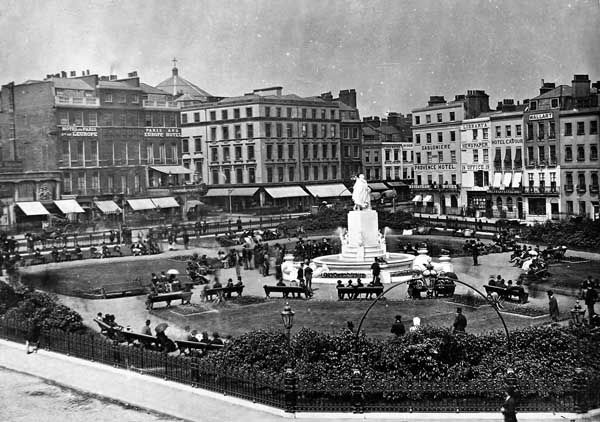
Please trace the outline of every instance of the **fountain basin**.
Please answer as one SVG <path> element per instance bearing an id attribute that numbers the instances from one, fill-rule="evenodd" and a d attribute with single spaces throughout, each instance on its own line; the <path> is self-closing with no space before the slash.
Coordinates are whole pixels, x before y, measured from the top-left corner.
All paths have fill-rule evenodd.
<path id="1" fill-rule="evenodd" d="M 345 283 L 350 279 L 360 278 L 357 274 L 365 275 L 361 279 L 366 284 L 372 280 L 372 273 L 371 269 L 374 259 L 364 260 L 352 260 L 340 254 L 317 257 L 312 260 L 318 268 L 313 275 L 313 283 L 322 283 L 335 284 L 339 278 Z M 409 254 L 393 253 L 388 253 L 380 257 L 386 260 L 385 264 L 380 262 L 382 284 L 407 280 L 412 278 L 413 271 L 412 269 L 414 256 Z"/>

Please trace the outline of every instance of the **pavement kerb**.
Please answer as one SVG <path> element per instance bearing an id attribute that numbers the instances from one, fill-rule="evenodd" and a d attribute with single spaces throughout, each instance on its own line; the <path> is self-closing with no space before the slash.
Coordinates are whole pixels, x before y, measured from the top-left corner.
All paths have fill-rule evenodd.
<path id="1" fill-rule="evenodd" d="M 325 421 L 340 420 L 389 420 L 418 422 L 441 421 L 448 422 L 481 421 L 503 421 L 502 415 L 498 412 L 463 413 L 328 413 L 298 412 L 294 414 L 264 405 L 150 376 L 41 349 L 37 354 L 27 356 L 24 352 L 24 345 L 0 339 L 0 366 L 51 381 L 53 383 L 148 410 L 190 421 L 226 421 L 233 420 L 256 421 L 278 421 L 292 419 L 321 420 Z M 587 421 L 600 420 L 600 411 L 595 410 L 582 415 L 570 413 L 539 413 L 535 412 L 519 413 L 517 418 L 521 421 Z"/>

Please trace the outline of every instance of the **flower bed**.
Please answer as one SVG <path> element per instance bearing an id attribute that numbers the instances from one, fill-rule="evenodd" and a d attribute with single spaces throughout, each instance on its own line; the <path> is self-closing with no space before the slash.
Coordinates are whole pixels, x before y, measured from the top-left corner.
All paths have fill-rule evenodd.
<path id="1" fill-rule="evenodd" d="M 455 294 L 452 298 L 451 302 L 477 308 L 481 306 L 489 305 L 489 302 L 485 299 L 478 295 L 473 294 L 469 293 L 467 294 Z"/>

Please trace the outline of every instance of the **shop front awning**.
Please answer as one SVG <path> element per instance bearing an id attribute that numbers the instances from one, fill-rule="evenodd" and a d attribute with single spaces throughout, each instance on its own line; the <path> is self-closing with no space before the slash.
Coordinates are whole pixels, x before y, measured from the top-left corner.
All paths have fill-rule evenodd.
<path id="1" fill-rule="evenodd" d="M 505 173 L 503 178 L 502 185 L 504 187 L 510 187 L 511 183 L 512 175 L 512 173 Z"/>
<path id="2" fill-rule="evenodd" d="M 183 166 L 150 166 L 151 169 L 165 174 L 174 174 L 172 175 L 181 174 L 193 174 L 193 170 L 186 168 Z"/>
<path id="3" fill-rule="evenodd" d="M 368 185 L 371 189 L 373 191 L 384 191 L 389 189 L 389 187 L 383 183 L 369 183 Z"/>
<path id="4" fill-rule="evenodd" d="M 496 188 L 500 188 L 502 181 L 502 174 L 500 173 L 494 173 L 494 177 L 492 187 Z"/>
<path id="5" fill-rule="evenodd" d="M 250 197 L 255 195 L 259 188 L 255 187 L 242 187 L 240 188 L 215 188 L 209 189 L 205 196 L 210 197 L 228 197 L 229 195 L 233 196 L 237 196 Z"/>
<path id="6" fill-rule="evenodd" d="M 307 197 L 310 195 L 304 191 L 300 186 L 289 186 L 287 187 L 281 187 L 265 188 L 265 191 L 274 199 L 280 198 L 303 197 Z"/>
<path id="7" fill-rule="evenodd" d="M 146 210 L 155 209 L 156 207 L 152 200 L 148 198 L 144 199 L 131 199 L 127 200 L 127 202 L 131 208 L 135 211 Z"/>
<path id="8" fill-rule="evenodd" d="M 519 188 L 521 183 L 522 177 L 522 173 L 515 173 L 513 178 L 512 181 L 512 188 Z"/>
<path id="9" fill-rule="evenodd" d="M 428 202 L 433 202 L 433 198 L 432 195 L 427 195 L 423 198 L 423 202 L 430 203 Z"/>
<path id="10" fill-rule="evenodd" d="M 412 200 L 412 202 L 422 202 L 422 200 L 423 200 L 421 195 L 416 195 Z"/>
<path id="11" fill-rule="evenodd" d="M 153 198 L 151 199 L 154 204 L 157 208 L 163 209 L 168 208 L 177 208 L 179 207 L 179 203 L 172 197 L 160 197 L 158 198 Z"/>
<path id="12" fill-rule="evenodd" d="M 398 187 L 403 187 L 408 186 L 407 184 L 401 181 L 390 181 L 385 183 L 391 187 L 397 188 Z"/>
<path id="13" fill-rule="evenodd" d="M 66 200 L 55 200 L 54 203 L 59 209 L 62 213 L 66 214 L 77 213 L 83 213 L 85 212 L 82 207 L 78 204 L 76 200 L 72 199 Z"/>
<path id="14" fill-rule="evenodd" d="M 95 201 L 94 203 L 99 210 L 103 213 L 106 214 L 110 214 L 121 213 L 122 209 L 113 201 L 109 200 L 107 201 Z"/>
<path id="15" fill-rule="evenodd" d="M 314 197 L 324 198 L 341 197 L 348 197 L 352 195 L 345 185 L 341 184 L 328 184 L 326 185 L 310 185 L 305 187 L 310 193 Z"/>
<path id="16" fill-rule="evenodd" d="M 50 214 L 46 208 L 39 202 L 35 201 L 30 202 L 17 202 L 16 204 L 27 216 L 31 216 L 48 215 Z"/>

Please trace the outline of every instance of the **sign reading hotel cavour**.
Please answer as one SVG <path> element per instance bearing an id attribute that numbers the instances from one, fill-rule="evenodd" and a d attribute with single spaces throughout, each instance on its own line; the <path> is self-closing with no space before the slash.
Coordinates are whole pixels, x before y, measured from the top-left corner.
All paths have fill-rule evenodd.
<path id="1" fill-rule="evenodd" d="M 97 137 L 97 127 L 93 126 L 61 126 L 61 134 L 64 136 L 75 137 L 73 136 L 82 137 L 88 136 Z"/>
<path id="2" fill-rule="evenodd" d="M 523 138 L 497 138 L 499 139 L 494 139 L 491 141 L 492 145 L 506 145 L 523 144 Z"/>
<path id="3" fill-rule="evenodd" d="M 415 164 L 413 168 L 417 171 L 431 171 L 452 170 L 456 170 L 456 164 L 447 164 L 442 163 L 438 164 Z"/>
<path id="4" fill-rule="evenodd" d="M 539 120 L 552 119 L 553 117 L 553 113 L 551 112 L 547 112 L 545 113 L 530 114 L 527 120 Z"/>
<path id="5" fill-rule="evenodd" d="M 145 128 L 144 137 L 181 137 L 181 128 L 173 128 L 151 127 Z"/>

